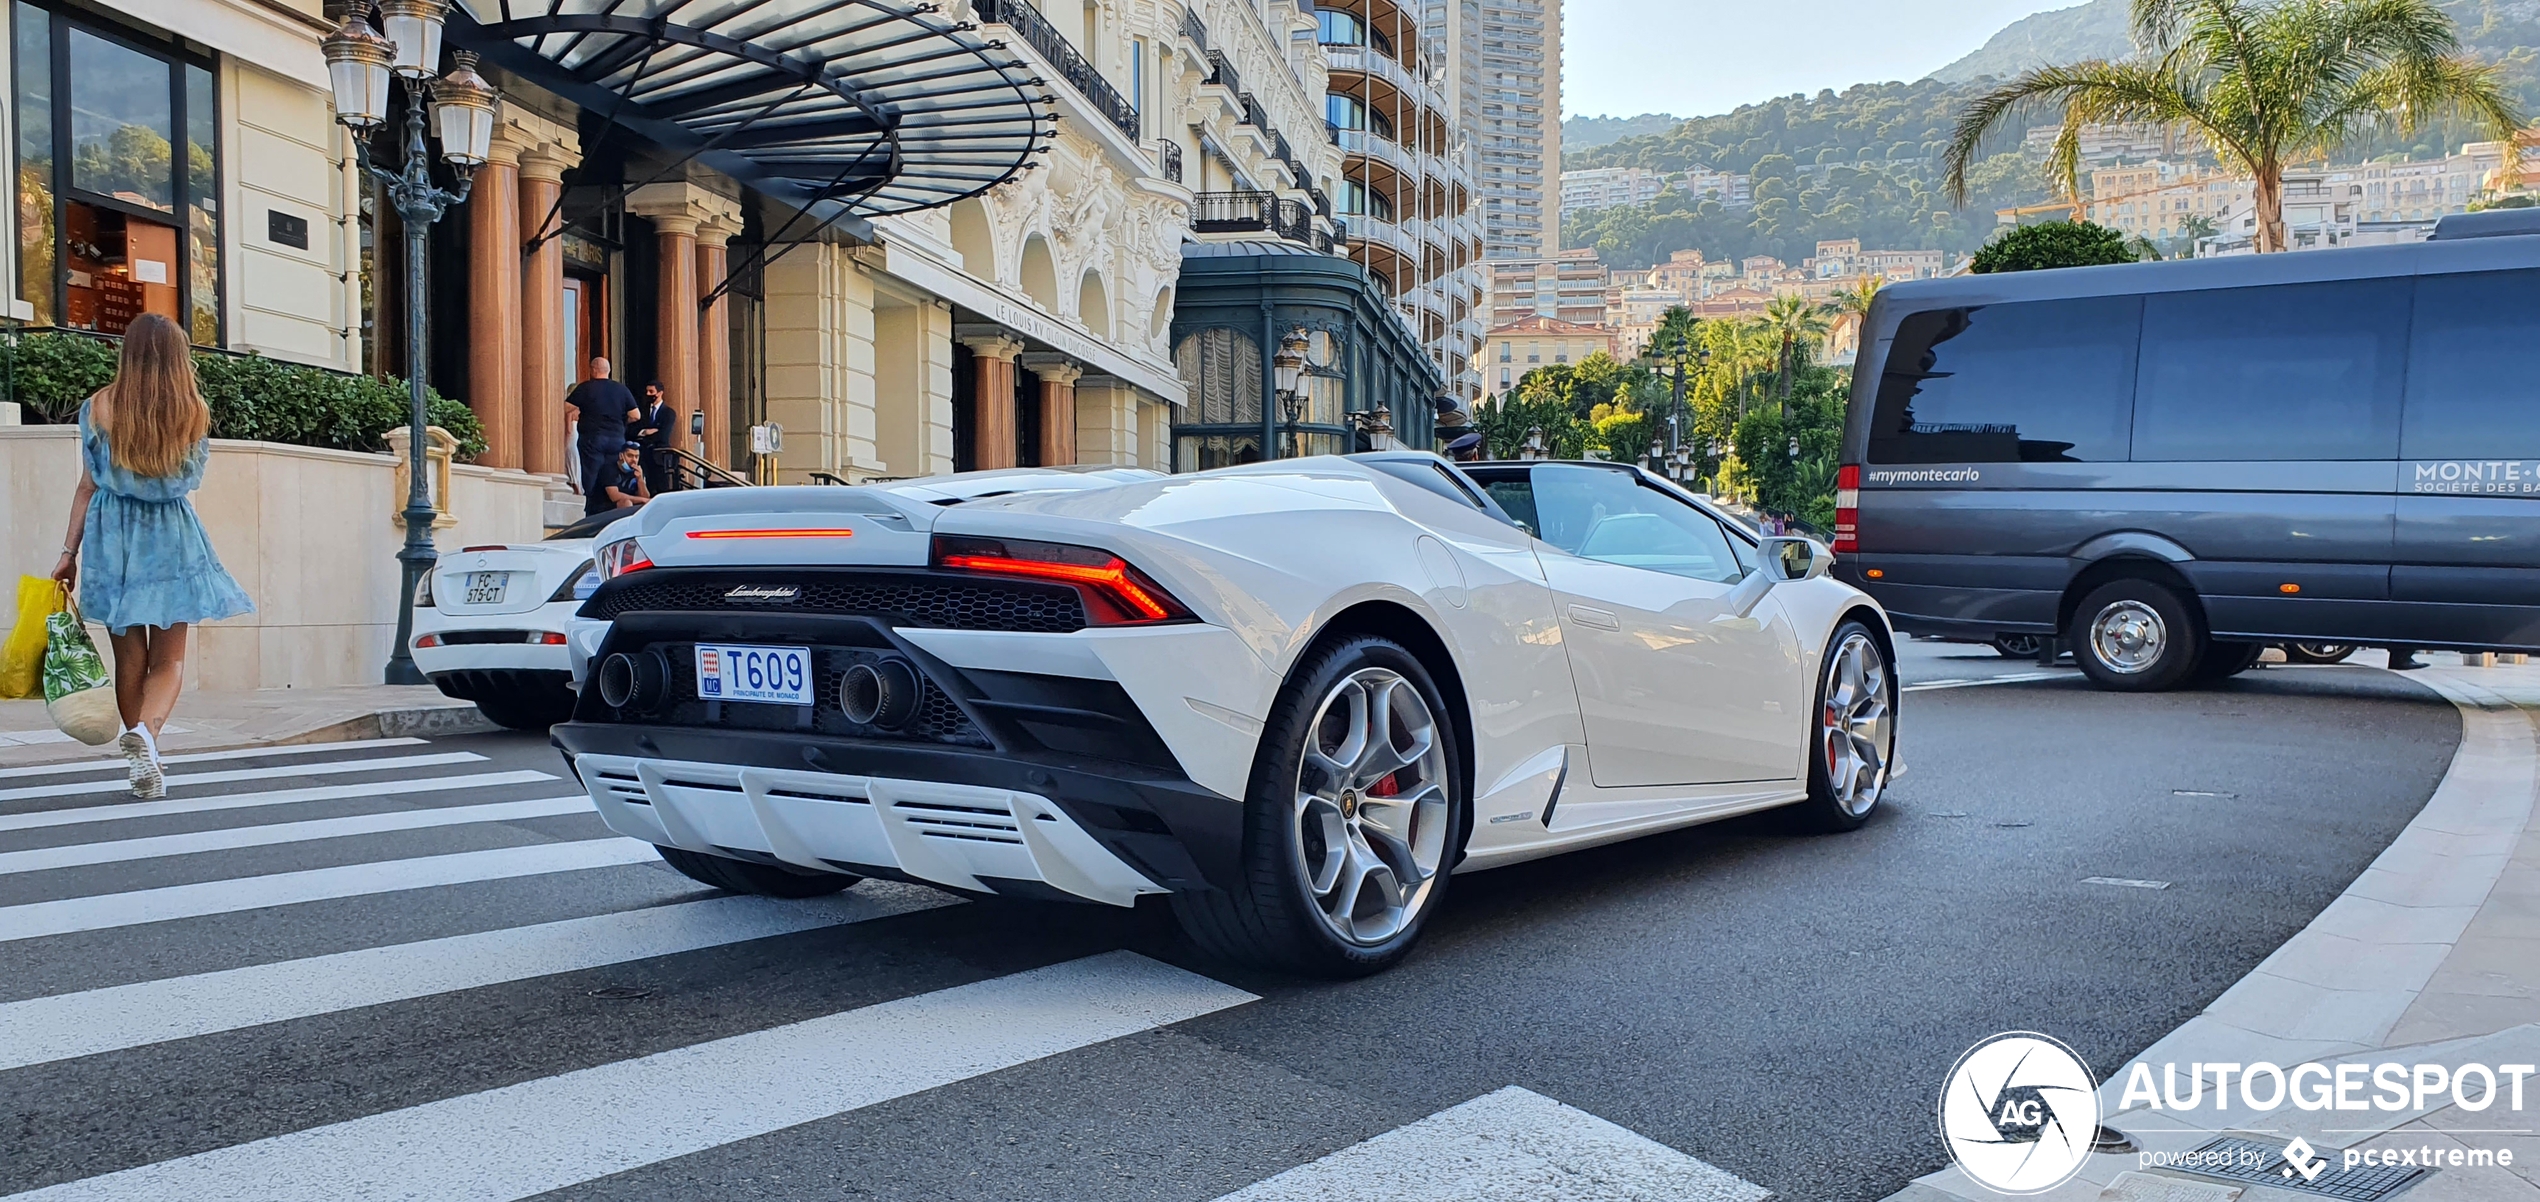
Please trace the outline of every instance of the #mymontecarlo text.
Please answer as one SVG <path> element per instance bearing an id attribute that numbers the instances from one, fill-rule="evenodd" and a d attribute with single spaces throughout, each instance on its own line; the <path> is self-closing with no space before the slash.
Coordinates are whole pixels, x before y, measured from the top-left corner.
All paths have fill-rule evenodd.
<path id="1" fill-rule="evenodd" d="M 2272 1063 L 2191 1062 L 2183 1087 L 2176 1063 L 2163 1064 L 2157 1086 L 2152 1066 L 2139 1061 L 2131 1066 L 2118 1109 L 2193 1111 L 2203 1106 L 2207 1081 L 2212 1079 L 2215 1110 L 2229 1109 L 2235 1084 L 2242 1108 L 2258 1111 L 2277 1110 L 2288 1103 L 2304 1111 L 2424 1110 L 2447 1105 L 2482 1112 L 2504 1100 L 2513 1112 L 2524 1109 L 2524 1080 L 2539 1070 L 2532 1064 L 2464 1065 L 2381 1063 L 2301 1063 L 2288 1069 Z"/>

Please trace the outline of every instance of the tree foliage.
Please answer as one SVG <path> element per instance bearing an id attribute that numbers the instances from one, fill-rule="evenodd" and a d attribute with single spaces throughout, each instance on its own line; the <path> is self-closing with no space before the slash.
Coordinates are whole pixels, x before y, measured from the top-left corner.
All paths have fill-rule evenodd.
<path id="1" fill-rule="evenodd" d="M 2279 210 L 2282 171 L 2289 164 L 2332 154 L 2376 133 L 2412 134 L 2438 115 L 2457 115 L 2508 141 L 2521 121 L 2498 68 L 2462 52 L 2454 21 L 2430 0 L 2132 0 L 2131 24 L 2137 55 L 2120 61 L 2096 59 L 2032 70 L 1987 91 L 1966 106 L 1945 155 L 1950 192 L 1963 200 L 1970 191 L 1969 173 L 2000 126 L 2055 108 L 2063 125 L 2045 170 L 2067 197 L 2080 197 L 2080 130 L 2090 124 L 2152 122 L 2192 130 L 2234 171 L 2254 181 L 2258 251 L 2288 249 Z"/>
<path id="2" fill-rule="evenodd" d="M 2008 229 L 1976 252 L 1969 270 L 1978 273 L 2008 272 L 2137 262 L 2139 253 L 2121 232 L 2092 223 L 2059 221 L 2025 225 Z"/>

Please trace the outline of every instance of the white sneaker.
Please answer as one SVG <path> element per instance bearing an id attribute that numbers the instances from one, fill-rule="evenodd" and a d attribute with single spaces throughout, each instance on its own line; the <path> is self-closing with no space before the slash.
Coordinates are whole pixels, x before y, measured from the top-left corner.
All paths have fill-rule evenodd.
<path id="1" fill-rule="evenodd" d="M 144 799 L 163 799 L 166 794 L 164 775 L 154 740 L 146 727 L 136 725 L 118 738 L 118 749 L 123 751 L 131 765 L 128 784 L 132 795 Z"/>

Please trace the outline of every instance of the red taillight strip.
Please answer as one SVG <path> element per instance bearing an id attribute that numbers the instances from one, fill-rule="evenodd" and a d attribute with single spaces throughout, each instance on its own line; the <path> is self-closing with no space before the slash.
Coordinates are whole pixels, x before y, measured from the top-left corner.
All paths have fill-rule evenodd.
<path id="1" fill-rule="evenodd" d="M 692 539 L 822 538 L 844 538 L 853 536 L 853 530 L 848 528 L 776 528 L 770 529 L 703 530 L 686 532 L 684 537 Z"/>
<path id="2" fill-rule="evenodd" d="M 1839 554 L 1858 553 L 1858 510 L 1861 469 L 1858 465 L 1844 465 L 1839 467 L 1837 480 L 1835 526 L 1831 549 Z"/>
<path id="3" fill-rule="evenodd" d="M 954 554 L 942 557 L 941 564 L 947 568 L 1050 580 L 1097 587 L 1130 607 L 1146 620 L 1159 621 L 1178 616 L 1175 609 L 1162 602 L 1135 577 L 1126 563 L 1116 557 L 1100 566 L 983 555 Z"/>

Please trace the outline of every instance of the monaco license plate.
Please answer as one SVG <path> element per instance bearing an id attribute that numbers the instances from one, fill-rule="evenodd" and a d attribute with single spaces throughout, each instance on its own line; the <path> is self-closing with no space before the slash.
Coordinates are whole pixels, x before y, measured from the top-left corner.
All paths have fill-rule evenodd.
<path id="1" fill-rule="evenodd" d="M 695 649 L 698 698 L 710 701 L 735 701 L 795 705 L 811 705 L 811 669 L 809 648 L 711 644 L 698 644 Z"/>
<path id="2" fill-rule="evenodd" d="M 509 572 L 469 572 L 466 583 L 466 603 L 470 605 L 500 604 L 506 594 Z"/>

